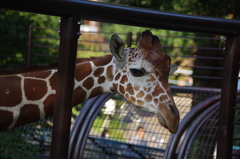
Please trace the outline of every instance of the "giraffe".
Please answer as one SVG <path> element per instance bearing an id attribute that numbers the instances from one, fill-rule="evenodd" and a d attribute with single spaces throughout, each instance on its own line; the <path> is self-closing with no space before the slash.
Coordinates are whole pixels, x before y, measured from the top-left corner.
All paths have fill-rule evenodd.
<path id="1" fill-rule="evenodd" d="M 179 113 L 174 102 L 171 91 L 168 84 L 168 76 L 178 68 L 174 65 L 170 64 L 171 60 L 169 56 L 162 54 L 162 47 L 159 38 L 155 36 L 147 29 L 142 34 L 136 48 L 125 48 L 122 39 L 116 34 L 112 35 L 109 46 L 112 54 L 107 55 L 103 57 L 97 58 L 84 59 L 77 61 L 74 83 L 73 106 L 102 93 L 118 93 L 137 106 L 146 111 L 156 114 L 159 122 L 162 126 L 166 128 L 172 133 L 176 133 L 179 122 Z M 56 91 L 57 71 L 55 67 L 36 69 L 31 67 L 13 74 L 4 74 L 0 76 L 0 131 L 12 128 L 39 120 L 53 115 L 54 109 L 54 103 Z"/>

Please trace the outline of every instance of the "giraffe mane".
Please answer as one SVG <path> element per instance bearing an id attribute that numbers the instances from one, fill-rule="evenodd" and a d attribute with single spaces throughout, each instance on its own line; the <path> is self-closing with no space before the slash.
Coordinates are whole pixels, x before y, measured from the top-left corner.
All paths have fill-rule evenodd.
<path id="1" fill-rule="evenodd" d="M 57 69 L 58 65 L 57 61 L 56 63 L 54 63 L 46 65 L 37 65 L 25 66 L 18 68 L 16 68 L 9 70 L 6 69 L 0 70 L 0 76 L 7 75 L 19 74 L 35 72 L 48 70 L 53 69 Z M 76 64 L 90 61 L 93 61 L 97 59 L 101 58 L 103 57 L 91 57 L 89 58 L 79 58 L 76 60 Z M 110 55 L 105 55 L 108 56 Z"/>

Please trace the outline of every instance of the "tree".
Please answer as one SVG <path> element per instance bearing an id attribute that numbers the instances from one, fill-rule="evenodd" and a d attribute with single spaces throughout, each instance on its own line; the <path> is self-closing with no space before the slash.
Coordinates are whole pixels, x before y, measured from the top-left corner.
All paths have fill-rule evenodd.
<path id="1" fill-rule="evenodd" d="M 34 28 L 29 27 L 32 26 L 38 26 L 39 28 L 48 26 L 50 28 L 58 28 L 59 24 L 59 18 L 57 17 L 43 15 L 31 13 L 21 12 L 12 10 L 0 9 L 0 37 L 1 35 L 0 41 L 1 45 L 0 46 L 1 57 L 0 64 L 1 68 L 7 68 L 17 66 L 26 65 L 27 55 L 28 51 L 28 47 L 29 33 L 31 28 L 34 35 L 31 45 L 38 44 L 38 46 L 54 46 L 58 45 L 58 42 L 45 38 L 34 38 L 35 37 L 54 37 L 58 34 L 57 30 L 53 30 L 51 29 L 45 30 Z M 46 63 L 46 58 L 39 57 L 32 60 L 35 63 L 42 63 L 44 60 Z M 34 47 L 31 53 L 34 52 L 44 52 L 43 47 Z M 49 54 L 58 54 L 58 50 L 53 50 L 49 49 L 44 51 Z M 48 63 L 53 61 L 50 60 Z"/>

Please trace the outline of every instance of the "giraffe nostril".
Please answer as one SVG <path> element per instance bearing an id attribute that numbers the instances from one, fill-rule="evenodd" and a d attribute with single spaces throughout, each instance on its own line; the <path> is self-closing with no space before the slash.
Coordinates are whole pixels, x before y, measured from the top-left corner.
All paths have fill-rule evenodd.
<path id="1" fill-rule="evenodd" d="M 179 118 L 179 113 L 175 105 L 169 104 L 168 103 L 168 108 L 173 115 L 178 118 Z"/>

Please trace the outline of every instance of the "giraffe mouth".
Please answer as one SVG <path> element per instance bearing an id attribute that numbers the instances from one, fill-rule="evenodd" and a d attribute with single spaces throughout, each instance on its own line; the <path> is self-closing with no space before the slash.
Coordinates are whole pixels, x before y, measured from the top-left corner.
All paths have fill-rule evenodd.
<path id="1" fill-rule="evenodd" d="M 161 125 L 167 129 L 168 129 L 168 127 L 165 120 L 161 114 L 159 112 L 158 115 L 158 120 Z"/>
<path id="2" fill-rule="evenodd" d="M 169 130 L 169 132 L 173 134 L 177 132 L 178 129 L 179 117 L 175 118 L 176 119 L 175 123 L 174 121 L 168 122 L 168 119 L 165 119 L 163 115 L 159 112 L 157 115 L 159 123 L 164 127 Z"/>

